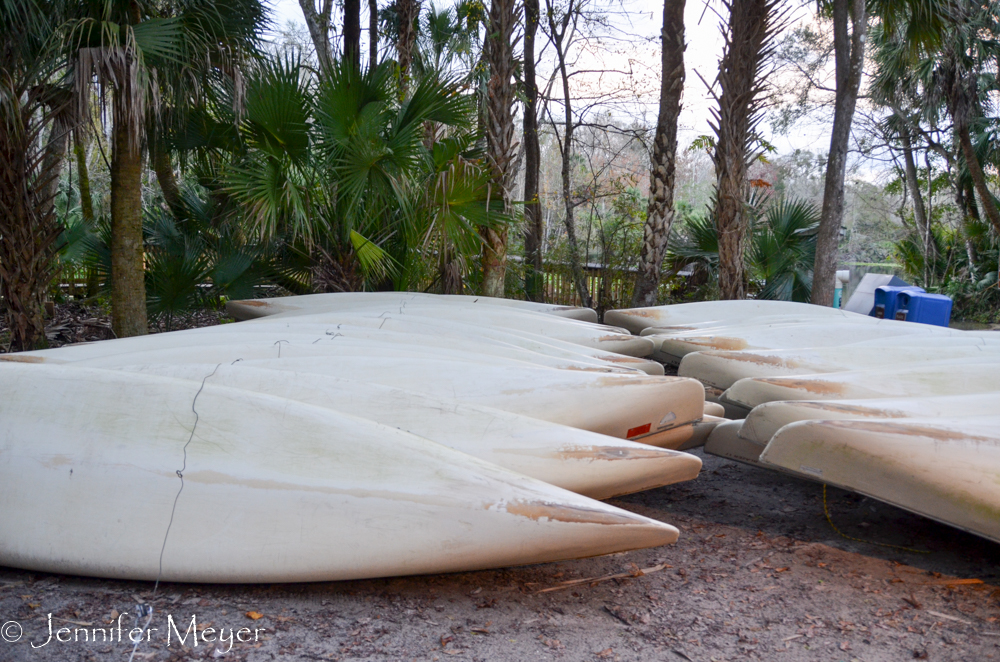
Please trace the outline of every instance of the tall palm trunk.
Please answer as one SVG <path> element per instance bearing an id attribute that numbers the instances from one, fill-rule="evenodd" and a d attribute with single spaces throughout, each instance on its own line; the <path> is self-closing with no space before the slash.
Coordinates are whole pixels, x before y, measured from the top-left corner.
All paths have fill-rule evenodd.
<path id="1" fill-rule="evenodd" d="M 360 69 L 360 46 L 361 26 L 360 17 L 361 7 L 360 0 L 344 0 L 343 54 L 345 59 L 349 61 L 355 69 Z"/>
<path id="2" fill-rule="evenodd" d="M 37 149 L 43 123 L 37 120 L 39 113 L 30 106 L 23 106 L 19 97 L 12 95 L 0 101 L 2 116 L 0 120 L 0 294 L 4 301 L 4 318 L 10 333 L 10 349 L 17 352 L 47 347 L 43 316 L 45 294 L 54 275 L 55 259 L 55 243 L 61 232 L 54 209 L 52 198 L 56 189 L 59 169 L 51 155 L 61 147 L 65 150 L 65 130 L 57 132 L 54 126 L 46 150 Z"/>
<path id="3" fill-rule="evenodd" d="M 151 144 L 150 149 L 152 165 L 165 202 L 175 218 L 182 219 L 186 214 L 175 174 L 171 163 L 170 154 L 164 141 L 150 134 L 149 139 Z"/>
<path id="4" fill-rule="evenodd" d="M 650 171 L 650 192 L 639 267 L 632 302 L 632 306 L 650 306 L 655 304 L 667 242 L 674 217 L 674 205 L 675 164 L 677 143 L 677 123 L 680 112 L 685 75 L 684 62 L 684 16 L 685 0 L 664 0 L 663 23 L 661 34 L 661 80 L 660 103 Z"/>
<path id="5" fill-rule="evenodd" d="M 515 0 L 492 0 L 489 16 L 489 30 L 486 42 L 486 59 L 489 69 L 486 136 L 487 156 L 490 165 L 492 195 L 502 198 L 504 214 L 510 214 L 512 210 L 512 192 L 517 172 L 517 141 L 515 136 L 514 107 L 516 100 L 514 46 L 514 32 L 516 25 Z M 500 228 L 483 228 L 481 232 L 484 242 L 481 260 L 483 274 L 482 291 L 485 296 L 503 297 L 507 254 L 507 227 Z"/>
<path id="6" fill-rule="evenodd" d="M 95 220 L 87 158 L 86 138 L 83 130 L 78 128 L 74 133 L 74 154 L 78 175 L 78 187 L 81 203 L 81 213 L 84 221 L 88 227 L 93 227 Z"/>
<path id="7" fill-rule="evenodd" d="M 131 134 L 130 113 L 127 86 L 122 85 L 116 92 L 113 110 L 111 181 L 111 229 L 112 329 L 117 338 L 144 335 L 148 332 L 144 276 L 141 193 L 142 153 L 139 138 Z"/>
<path id="8" fill-rule="evenodd" d="M 87 156 L 87 134 L 80 126 L 74 131 L 74 153 L 78 175 L 77 179 L 81 205 L 81 214 L 85 223 L 88 228 L 93 228 L 95 224 L 95 215 L 92 197 Z M 96 296 L 99 288 L 99 276 L 98 269 L 91 264 L 86 271 L 86 297 Z"/>
<path id="9" fill-rule="evenodd" d="M 723 299 L 743 299 L 746 293 L 745 252 L 749 223 L 746 207 L 748 188 L 747 174 L 750 165 L 758 157 L 752 145 L 756 140 L 756 129 L 762 118 L 763 94 L 765 87 L 763 70 L 773 50 L 772 39 L 781 21 L 775 13 L 780 0 L 725 0 L 731 17 L 724 32 L 724 50 L 718 78 L 721 90 L 718 112 L 713 111 L 713 127 L 718 137 L 713 156 L 717 180 L 714 216 L 718 233 L 720 294 Z"/>
<path id="10" fill-rule="evenodd" d="M 369 0 L 369 68 L 373 68 L 377 62 L 378 58 L 378 44 L 379 40 L 378 23 L 378 5 L 377 0 Z"/>
<path id="11" fill-rule="evenodd" d="M 525 292 L 528 300 L 542 302 L 544 298 L 543 256 L 542 252 L 543 222 L 539 197 L 540 163 L 541 158 L 538 134 L 538 92 L 535 69 L 535 41 L 539 17 L 539 0 L 524 0 L 525 31 L 524 38 L 524 103 L 523 136 L 525 165 L 524 196 Z"/>
<path id="12" fill-rule="evenodd" d="M 831 306 L 833 302 L 844 198 L 844 185 L 848 147 L 856 104 L 862 77 L 867 26 L 866 0 L 833 0 L 833 10 L 836 88 L 833 125 L 825 181 L 821 219 L 818 231 L 811 300 L 813 304 Z"/>
<path id="13" fill-rule="evenodd" d="M 420 11 L 420 0 L 397 0 L 396 6 L 398 22 L 398 35 L 396 47 L 401 90 L 404 96 L 409 86 L 410 70 L 416 42 L 416 24 Z"/>

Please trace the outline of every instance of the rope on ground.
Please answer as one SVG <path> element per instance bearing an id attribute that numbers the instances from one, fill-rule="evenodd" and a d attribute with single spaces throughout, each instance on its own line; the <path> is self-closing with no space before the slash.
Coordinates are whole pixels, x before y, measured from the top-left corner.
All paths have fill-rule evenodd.
<path id="1" fill-rule="evenodd" d="M 925 550 L 920 550 L 912 548 L 856 538 L 845 534 L 834 524 L 830 515 L 827 500 L 827 486 L 824 482 L 823 487 L 823 501 L 824 513 L 829 524 L 834 531 L 843 538 L 853 541 L 883 547 L 897 549 L 919 554 L 929 554 L 932 552 Z"/>

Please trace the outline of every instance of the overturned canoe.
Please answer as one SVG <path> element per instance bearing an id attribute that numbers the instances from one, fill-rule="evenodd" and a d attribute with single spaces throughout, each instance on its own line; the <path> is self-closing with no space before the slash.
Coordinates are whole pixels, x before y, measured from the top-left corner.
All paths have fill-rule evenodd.
<path id="1" fill-rule="evenodd" d="M 133 356 L 153 352 L 165 362 L 172 362 L 174 355 L 192 356 L 199 352 L 211 352 L 220 347 L 247 348 L 244 353 L 255 357 L 288 356 L 303 352 L 310 354 L 350 354 L 415 355 L 438 356 L 477 363 L 521 363 L 544 367 L 582 370 L 613 371 L 630 370 L 636 362 L 651 363 L 642 359 L 627 357 L 628 361 L 606 361 L 581 354 L 557 356 L 504 343 L 490 342 L 476 337 L 422 336 L 371 327 L 360 327 L 346 324 L 316 325 L 301 324 L 287 325 L 258 325 L 243 324 L 210 327 L 211 331 L 191 330 L 82 344 L 53 349 L 21 353 L 21 357 L 33 357 L 52 362 L 69 362 L 86 361 L 108 367 L 136 362 Z"/>
<path id="2" fill-rule="evenodd" d="M 428 440 L 363 419 L 285 399 L 213 385 L 208 374 L 202 382 L 77 367 L 0 363 L 0 531 L 0 564 L 43 571 L 133 579 L 202 582 L 272 582 L 328 580 L 469 570 L 581 557 L 675 542 L 674 528 L 500 468 Z"/>
<path id="3" fill-rule="evenodd" d="M 766 402 L 786 400 L 831 400 L 916 397 L 954 395 L 967 395 L 1000 390 L 1000 359 L 984 360 L 973 363 L 956 364 L 950 361 L 936 361 L 905 368 L 852 371 L 770 378 L 742 379 L 726 390 L 722 397 L 724 401 L 750 409 Z"/>
<path id="4" fill-rule="evenodd" d="M 294 317 L 296 323 L 308 322 L 331 323 L 346 321 L 344 315 L 382 318 L 388 315 L 412 317 L 418 320 L 450 321 L 484 329 L 501 329 L 534 334 L 605 351 L 639 357 L 647 356 L 653 352 L 655 345 L 650 339 L 630 335 L 623 329 L 593 324 L 541 314 L 487 306 L 477 309 L 427 303 L 418 305 L 396 306 L 372 305 L 330 312 L 315 312 L 287 313 L 270 318 L 274 320 L 289 320 Z"/>
<path id="5" fill-rule="evenodd" d="M 859 340 L 913 336 L 931 336 L 944 338 L 959 333 L 938 327 L 891 320 L 874 320 L 874 322 L 858 323 L 851 322 L 803 324 L 749 325 L 742 328 L 731 327 L 728 331 L 683 332 L 678 334 L 645 336 L 658 344 L 652 358 L 677 365 L 688 353 L 714 350 L 733 351 L 827 347 L 848 345 Z"/>
<path id="6" fill-rule="evenodd" d="M 639 333 L 648 327 L 682 325 L 696 323 L 714 322 L 732 324 L 763 316 L 792 316 L 803 319 L 839 317 L 845 318 L 865 317 L 837 309 L 803 303 L 763 300 L 740 300 L 736 301 L 710 301 L 641 308 L 610 310 L 605 313 L 604 323 L 623 327 L 634 333 Z"/>
<path id="7" fill-rule="evenodd" d="M 194 364 L 144 366 L 142 373 L 199 381 L 211 373 L 210 383 L 272 395 L 361 417 L 423 437 L 514 471 L 593 498 L 603 499 L 696 478 L 702 462 L 693 455 L 656 448 L 479 405 L 467 404 L 414 391 L 348 379 L 305 373 L 255 368 L 238 363 L 234 366 Z"/>
<path id="8" fill-rule="evenodd" d="M 395 302 L 422 300 L 443 301 L 457 305 L 506 307 L 535 312 L 540 312 L 582 321 L 598 323 L 597 312 L 590 308 L 557 305 L 481 296 L 461 295 L 438 295 L 409 292 L 359 292 L 355 293 L 331 293 L 230 301 L 226 303 L 227 312 L 238 320 L 248 320 L 282 313 L 318 309 L 347 308 L 370 302 Z"/>
<path id="9" fill-rule="evenodd" d="M 784 426 L 802 420 L 835 420 L 921 418 L 965 418 L 1000 412 L 1000 391 L 962 395 L 877 399 L 814 401 L 781 401 L 764 403 L 754 408 L 744 421 L 739 433 L 740 437 L 764 445 Z"/>
<path id="10" fill-rule="evenodd" d="M 435 357 L 403 356 L 393 357 L 309 354 L 307 349 L 297 355 L 283 346 L 281 359 L 271 348 L 255 359 L 251 348 L 226 346 L 187 355 L 172 349 L 169 363 L 209 363 L 228 364 L 238 361 L 248 366 L 349 378 L 412 390 L 458 401 L 482 405 L 616 437 L 673 448 L 687 440 L 692 431 L 690 426 L 703 417 L 704 389 L 699 382 L 685 378 L 655 377 L 633 373 L 608 373 L 540 368 L 528 365 L 505 365 L 467 362 Z M 137 353 L 131 357 L 136 366 L 168 362 L 161 352 Z M 101 367 L 127 367 L 123 358 L 105 363 L 82 361 L 74 365 Z M 670 441 L 658 442 L 660 435 Z"/>
<path id="11" fill-rule="evenodd" d="M 761 462 L 866 495 L 981 536 L 1000 542 L 1000 436 L 1000 417 L 922 419 L 803 421 L 782 427 L 760 455 Z"/>
<path id="12" fill-rule="evenodd" d="M 948 360 L 957 363 L 977 362 L 983 359 L 1000 359 L 1000 346 L 956 344 L 949 336 L 947 343 L 935 338 L 933 349 L 920 349 L 900 338 L 885 339 L 878 345 L 867 343 L 836 347 L 746 351 L 706 351 L 687 354 L 680 363 L 677 375 L 695 378 L 712 387 L 726 389 L 742 378 L 774 377 L 884 368 L 893 369 L 936 361 Z"/>

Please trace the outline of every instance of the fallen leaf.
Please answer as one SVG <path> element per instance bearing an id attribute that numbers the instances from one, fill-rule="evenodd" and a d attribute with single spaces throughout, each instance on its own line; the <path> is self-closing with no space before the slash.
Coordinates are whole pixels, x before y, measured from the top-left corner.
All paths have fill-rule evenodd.
<path id="1" fill-rule="evenodd" d="M 247 617 L 253 620 L 258 620 L 264 617 L 262 613 L 255 611 L 249 611 L 245 613 Z"/>
<path id="2" fill-rule="evenodd" d="M 610 658 L 613 654 L 613 648 L 607 648 L 595 654 L 599 658 Z"/>

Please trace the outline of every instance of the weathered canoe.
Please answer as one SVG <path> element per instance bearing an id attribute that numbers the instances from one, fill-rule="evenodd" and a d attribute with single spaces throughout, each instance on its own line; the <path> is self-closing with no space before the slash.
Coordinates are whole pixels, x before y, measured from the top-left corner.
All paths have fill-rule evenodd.
<path id="1" fill-rule="evenodd" d="M 641 308 L 610 310 L 605 313 L 604 319 L 605 323 L 623 327 L 634 333 L 639 333 L 646 328 L 653 326 L 668 326 L 704 322 L 719 322 L 731 324 L 761 316 L 782 315 L 810 318 L 847 317 L 855 315 L 842 310 L 809 304 L 781 301 L 757 300 L 740 300 L 738 301 L 711 301 Z"/>
<path id="2" fill-rule="evenodd" d="M 811 477 L 829 484 L 861 493 L 1000 543 L 1000 418 L 995 415 L 973 418 L 915 418 L 884 420 L 864 420 L 800 421 L 781 428 L 770 441 L 760 457 L 761 462 Z"/>
<path id="3" fill-rule="evenodd" d="M 946 360 L 957 363 L 976 362 L 984 358 L 1000 358 L 1000 346 L 955 344 L 951 337 L 946 342 L 935 337 L 933 351 L 921 351 L 898 337 L 877 346 L 866 343 L 839 347 L 747 351 L 704 351 L 685 355 L 678 369 L 678 375 L 695 378 L 712 387 L 726 389 L 741 379 L 825 373 L 864 369 L 890 368 Z"/>
<path id="4" fill-rule="evenodd" d="M 765 445 L 783 426 L 802 420 L 832 420 L 922 418 L 962 418 L 1000 412 L 1000 392 L 989 392 L 960 395 L 878 399 L 816 401 L 781 401 L 764 403 L 754 408 L 744 421 L 739 433 L 740 437 Z"/>
<path id="5" fill-rule="evenodd" d="M 605 351 L 641 357 L 651 354 L 655 345 L 650 339 L 629 335 L 626 330 L 541 314 L 487 306 L 475 308 L 441 305 L 436 303 L 401 306 L 372 305 L 330 312 L 287 313 L 271 318 L 289 320 L 294 317 L 298 322 L 334 323 L 345 320 L 344 315 L 361 315 L 378 318 L 388 315 L 409 316 L 419 319 L 447 320 L 477 327 L 492 329 L 505 329 L 535 334 Z"/>
<path id="6" fill-rule="evenodd" d="M 576 370 L 556 370 L 525 365 L 476 364 L 444 358 L 399 355 L 394 357 L 335 355 L 294 351 L 296 346 L 282 345 L 282 358 L 277 358 L 276 349 L 270 348 L 255 354 L 257 347 L 219 346 L 186 354 L 182 351 L 136 353 L 131 356 L 135 366 L 162 363 L 209 363 L 230 364 L 236 361 L 259 367 L 349 378 L 412 390 L 469 403 L 479 404 L 615 437 L 641 441 L 655 441 L 655 436 L 693 424 L 703 417 L 704 389 L 698 381 L 684 378 L 656 377 L 633 373 L 605 373 Z M 121 357 L 74 363 L 99 367 L 127 367 Z"/>
<path id="7" fill-rule="evenodd" d="M 629 370 L 633 364 L 624 362 L 608 362 L 581 354 L 557 356 L 504 343 L 492 342 L 478 337 L 424 336 L 370 327 L 343 324 L 329 325 L 294 324 L 266 325 L 236 324 L 210 327 L 211 331 L 190 330 L 75 345 L 21 354 L 56 361 L 87 361 L 103 359 L 106 366 L 136 362 L 130 356 L 146 352 L 159 352 L 168 358 L 170 352 L 194 352 L 198 348 L 225 346 L 257 346 L 269 356 L 277 356 L 279 344 L 290 352 L 302 348 L 311 353 L 378 352 L 382 350 L 389 352 L 447 357 L 481 363 L 520 362 L 538 366 L 566 369 L 610 371 Z"/>
<path id="8" fill-rule="evenodd" d="M 148 375 L 53 365 L 2 363 L 0 371 L 0 564 L 42 571 L 132 579 L 201 582 L 264 582 L 311 581 L 470 570 L 581 557 L 675 542 L 677 529 L 520 475 L 414 435 L 362 419 L 284 399 L 210 384 Z"/>
<path id="9" fill-rule="evenodd" d="M 845 322 L 830 324 L 804 324 L 748 325 L 742 328 L 718 333 L 712 331 L 700 332 L 686 332 L 670 335 L 645 335 L 657 343 L 656 351 L 651 356 L 657 360 L 677 365 L 688 353 L 713 350 L 732 351 L 826 347 L 847 345 L 862 340 L 923 335 L 944 338 L 961 333 L 935 326 L 890 320 L 875 320 L 874 322 L 860 323 Z"/>
<path id="10" fill-rule="evenodd" d="M 409 292 L 366 292 L 362 293 L 331 293 L 244 300 L 227 301 L 227 312 L 238 320 L 254 319 L 266 316 L 314 308 L 332 309 L 336 307 L 348 307 L 370 302 L 398 302 L 422 299 L 443 301 L 460 305 L 498 306 L 543 313 L 594 323 L 598 322 L 597 312 L 590 308 L 557 305 L 480 296 L 460 295 L 438 295 Z"/>
<path id="11" fill-rule="evenodd" d="M 931 361 L 914 367 L 852 371 L 770 378 L 744 379 L 738 381 L 723 394 L 722 400 L 747 408 L 752 408 L 764 403 L 783 400 L 830 400 L 915 397 L 953 395 L 966 395 L 1000 390 L 1000 360 L 983 360 L 978 362 L 956 364 L 951 361 Z"/>
<path id="12" fill-rule="evenodd" d="M 696 478 L 702 464 L 696 456 L 656 448 L 479 405 L 468 404 L 415 391 L 369 383 L 353 379 L 329 377 L 315 374 L 255 368 L 238 363 L 234 366 L 193 364 L 143 366 L 142 373 L 198 381 L 211 372 L 211 384 L 258 392 L 350 414 L 412 433 L 511 470 L 593 498 L 603 499 Z"/>

